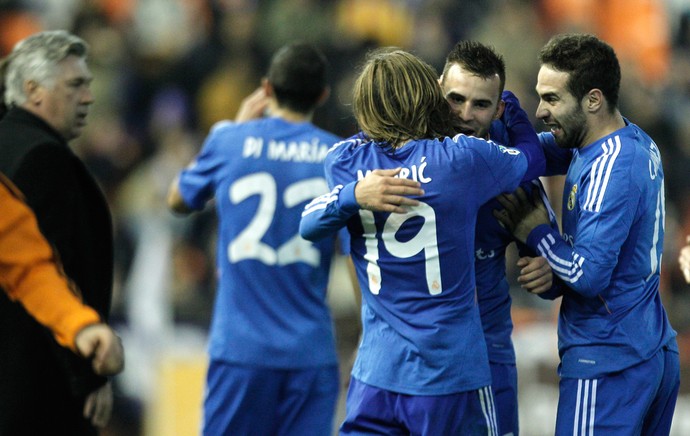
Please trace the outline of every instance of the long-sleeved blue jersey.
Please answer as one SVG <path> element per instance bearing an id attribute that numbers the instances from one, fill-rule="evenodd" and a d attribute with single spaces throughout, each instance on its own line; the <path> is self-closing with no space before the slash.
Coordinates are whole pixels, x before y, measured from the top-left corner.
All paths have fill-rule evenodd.
<path id="1" fill-rule="evenodd" d="M 558 149 L 551 133 L 539 134 L 547 155 L 547 171 L 551 174 L 562 174 L 567 170 L 564 192 L 561 235 L 546 226 L 538 226 L 529 235 L 527 245 L 546 257 L 555 274 L 565 282 L 559 322 L 559 351 L 561 358 L 561 376 L 568 378 L 593 378 L 630 367 L 649 358 L 665 345 L 676 351 L 675 332 L 670 325 L 659 295 L 659 280 L 664 234 L 664 183 L 660 152 L 653 140 L 637 126 L 626 121 L 626 126 L 581 149 L 569 150 Z"/>
<path id="2" fill-rule="evenodd" d="M 331 316 L 326 301 L 326 292 L 335 236 L 313 243 L 300 238 L 298 231 L 302 210 L 307 202 L 328 189 L 323 173 L 323 161 L 329 148 L 341 139 L 306 122 L 292 123 L 279 118 L 265 118 L 242 123 L 222 122 L 214 126 L 193 164 L 180 173 L 179 190 L 186 204 L 194 209 L 202 209 L 209 199 L 215 198 L 219 224 L 217 262 L 219 274 L 218 287 L 211 326 L 209 352 L 212 359 L 239 364 L 288 369 L 336 365 L 337 361 Z"/>

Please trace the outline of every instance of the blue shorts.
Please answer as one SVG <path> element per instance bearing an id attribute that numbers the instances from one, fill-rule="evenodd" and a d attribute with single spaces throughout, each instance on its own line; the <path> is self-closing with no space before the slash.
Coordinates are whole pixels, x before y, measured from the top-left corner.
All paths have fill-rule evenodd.
<path id="1" fill-rule="evenodd" d="M 492 382 L 492 387 L 497 414 L 499 434 L 518 436 L 519 432 L 518 410 L 517 373 L 517 369 L 515 364 L 506 364 L 490 363 Z"/>
<path id="2" fill-rule="evenodd" d="M 208 371 L 204 405 L 203 434 L 209 436 L 234 435 L 272 435 L 316 436 L 331 435 L 339 385 L 339 374 L 337 366 L 291 370 L 249 367 L 211 360 Z"/>
<path id="3" fill-rule="evenodd" d="M 422 436 L 453 435 L 497 435 L 496 420 L 492 393 L 489 386 L 477 390 L 455 394 L 432 396 L 407 395 L 376 388 L 351 378 L 347 396 L 345 420 L 340 428 L 340 435 L 418 435 Z"/>
<path id="4" fill-rule="evenodd" d="M 680 383 L 680 366 L 678 353 L 664 348 L 650 359 L 630 368 L 595 379 L 561 379 L 556 428 L 556 435 L 578 436 L 583 435 L 669 435 Z"/>

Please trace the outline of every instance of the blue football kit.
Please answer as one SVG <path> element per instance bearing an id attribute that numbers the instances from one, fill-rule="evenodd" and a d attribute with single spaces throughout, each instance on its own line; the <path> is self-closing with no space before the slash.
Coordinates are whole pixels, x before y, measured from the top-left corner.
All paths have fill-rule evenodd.
<path id="1" fill-rule="evenodd" d="M 432 418 L 443 429 L 444 420 L 467 423 L 476 422 L 496 433 L 495 412 L 490 388 L 491 377 L 475 292 L 474 261 L 475 225 L 479 206 L 501 193 L 514 191 L 521 181 L 533 178 L 540 172 L 538 153 L 526 146 L 524 152 L 472 137 L 458 134 L 455 138 L 413 140 L 396 149 L 364 139 L 352 139 L 335 145 L 326 158 L 326 175 L 331 192 L 314 200 L 304 211 L 299 232 L 307 239 L 317 240 L 346 224 L 351 237 L 351 252 L 363 296 L 362 315 L 363 333 L 352 375 L 353 380 L 348 395 L 348 415 L 341 429 L 342 434 L 359 434 L 371 419 L 360 420 L 377 407 L 366 402 L 394 395 L 396 402 L 419 402 L 419 397 L 444 396 L 460 405 L 459 395 L 471 396 L 473 405 L 450 414 L 439 411 Z M 402 168 L 400 177 L 412 178 L 420 182 L 425 192 L 418 206 L 411 207 L 406 214 L 392 214 L 360 210 L 354 195 L 355 183 L 373 169 Z M 353 389 L 359 389 L 365 384 L 367 394 L 354 395 Z M 382 421 L 404 419 L 379 416 Z M 475 416 L 471 410 L 482 412 Z"/>
<path id="2" fill-rule="evenodd" d="M 658 291 L 664 235 L 664 180 L 659 149 L 652 139 L 637 126 L 625 120 L 624 127 L 580 149 L 559 149 L 550 133 L 539 134 L 547 156 L 547 173 L 566 174 L 562 219 L 562 235 L 545 225 L 536 227 L 529 235 L 527 245 L 546 257 L 555 275 L 564 283 L 558 328 L 561 384 L 556 434 L 580 435 L 599 434 L 668 434 L 679 385 L 679 369 L 676 335 L 669 322 Z"/>
<path id="3" fill-rule="evenodd" d="M 214 126 L 194 162 L 179 175 L 179 190 L 185 203 L 192 209 L 202 209 L 210 198 L 214 198 L 219 222 L 217 251 L 218 287 L 210 331 L 209 351 L 210 361 L 204 412 L 204 434 L 330 434 L 338 387 L 337 359 L 331 318 L 326 299 L 328 276 L 335 243 L 335 236 L 312 243 L 301 238 L 298 231 L 301 213 L 306 203 L 328 190 L 323 171 L 323 162 L 329 148 L 342 139 L 307 122 L 292 123 L 279 118 L 263 118 L 242 123 L 222 122 Z"/>

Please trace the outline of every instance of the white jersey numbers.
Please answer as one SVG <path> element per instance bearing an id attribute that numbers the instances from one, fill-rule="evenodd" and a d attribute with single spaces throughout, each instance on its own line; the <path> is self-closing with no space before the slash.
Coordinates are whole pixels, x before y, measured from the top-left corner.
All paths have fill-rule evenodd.
<path id="1" fill-rule="evenodd" d="M 267 265 L 285 265 L 298 262 L 303 262 L 315 267 L 319 266 L 321 257 L 318 250 L 308 241 L 301 238 L 297 232 L 291 238 L 276 249 L 263 242 L 262 239 L 274 220 L 278 204 L 278 194 L 277 185 L 273 176 L 266 172 L 262 172 L 249 175 L 235 181 L 229 188 L 229 198 L 232 204 L 238 204 L 254 195 L 259 195 L 259 204 L 255 213 L 249 223 L 230 243 L 227 250 L 229 262 L 234 263 L 248 259 L 258 260 Z M 283 193 L 282 202 L 285 208 L 296 207 L 329 189 L 323 178 L 312 178 L 299 181 L 288 186 Z"/>
<path id="2" fill-rule="evenodd" d="M 424 253 L 425 267 L 425 274 L 428 292 L 432 295 L 436 295 L 442 293 L 442 286 L 436 227 L 436 220 L 435 213 L 432 207 L 425 203 L 421 203 L 417 206 L 413 207 L 406 214 L 391 214 L 385 221 L 381 239 L 386 250 L 393 256 L 400 258 L 409 258 L 420 253 Z M 367 210 L 360 210 L 360 216 L 363 225 L 366 251 L 365 258 L 368 262 L 367 269 L 370 291 L 376 295 L 380 292 L 382 279 L 380 269 L 378 265 L 379 255 L 379 241 L 373 213 Z M 404 242 L 397 239 L 396 234 L 401 228 L 405 222 L 417 216 L 423 217 L 424 221 L 419 230 L 414 236 Z"/>

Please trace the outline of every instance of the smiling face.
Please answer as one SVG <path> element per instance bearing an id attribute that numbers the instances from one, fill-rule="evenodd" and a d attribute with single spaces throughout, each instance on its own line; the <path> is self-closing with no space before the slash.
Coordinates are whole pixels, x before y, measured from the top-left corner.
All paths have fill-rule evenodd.
<path id="1" fill-rule="evenodd" d="M 536 113 L 536 117 L 544 122 L 549 128 L 559 146 L 563 148 L 579 148 L 586 145 L 585 139 L 589 130 L 585 113 L 580 103 L 567 87 L 569 73 L 558 71 L 545 64 L 539 70 L 536 88 L 540 101 Z"/>
<path id="2" fill-rule="evenodd" d="M 445 97 L 454 112 L 461 121 L 461 133 L 483 138 L 488 138 L 491 122 L 501 117 L 505 103 L 500 98 L 501 83 L 498 74 L 487 78 L 483 78 L 464 69 L 461 65 L 456 63 L 451 66 L 439 80 Z"/>
<path id="3" fill-rule="evenodd" d="M 93 96 L 90 89 L 92 75 L 87 66 L 84 57 L 70 55 L 58 64 L 55 77 L 49 83 L 39 84 L 33 81 L 28 82 L 27 101 L 25 107 L 43 119 L 56 130 L 68 141 L 79 136 L 85 126 L 89 107 L 93 102 Z"/>

